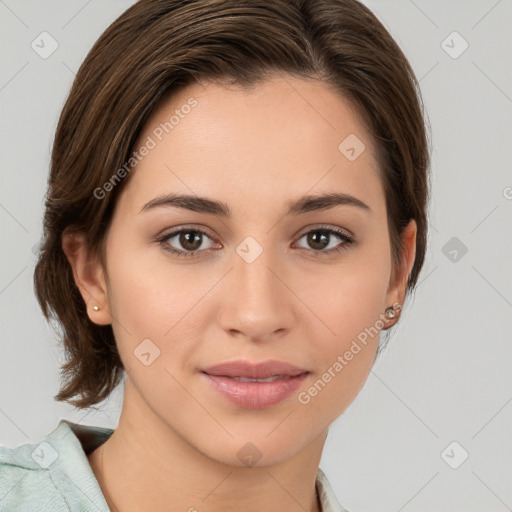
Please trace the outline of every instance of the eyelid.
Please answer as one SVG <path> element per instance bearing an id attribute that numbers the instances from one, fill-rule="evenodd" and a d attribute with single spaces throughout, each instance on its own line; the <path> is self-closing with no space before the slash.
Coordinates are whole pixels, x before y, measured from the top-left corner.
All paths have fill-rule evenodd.
<path id="1" fill-rule="evenodd" d="M 156 235 L 155 239 L 160 238 L 165 238 L 176 235 L 183 231 L 195 231 L 207 235 L 211 240 L 215 239 L 215 238 L 208 228 L 202 225 L 191 225 L 186 224 L 180 225 L 174 227 L 170 227 L 163 230 L 157 235 Z"/>
<path id="2" fill-rule="evenodd" d="M 301 230 L 298 236 L 300 238 L 306 234 L 312 231 L 320 230 L 335 231 L 340 232 L 348 238 L 354 239 L 355 237 L 353 233 L 345 228 L 338 226 L 334 225 L 322 224 L 311 224 L 313 225 L 306 226 L 303 231 Z"/>

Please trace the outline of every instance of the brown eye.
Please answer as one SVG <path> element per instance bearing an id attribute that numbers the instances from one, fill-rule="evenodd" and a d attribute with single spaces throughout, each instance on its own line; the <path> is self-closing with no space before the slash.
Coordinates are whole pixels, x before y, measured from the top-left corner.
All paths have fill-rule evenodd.
<path id="1" fill-rule="evenodd" d="M 178 242 L 184 249 L 192 251 L 199 249 L 202 243 L 202 236 L 199 232 L 193 231 L 183 231 L 178 234 Z"/>
<path id="2" fill-rule="evenodd" d="M 181 229 L 165 235 L 156 240 L 162 245 L 164 250 L 179 256 L 192 257 L 199 256 L 201 252 L 212 247 L 204 247 L 205 238 L 212 240 L 205 232 L 197 229 Z"/>
<path id="3" fill-rule="evenodd" d="M 347 248 L 355 243 L 355 239 L 347 233 L 341 229 L 323 228 L 317 228 L 306 233 L 301 236 L 301 239 L 305 238 L 307 247 L 304 249 L 308 249 L 316 255 L 326 255 L 343 250 Z"/>
<path id="4" fill-rule="evenodd" d="M 331 236 L 328 232 L 324 231 L 312 231 L 307 234 L 307 242 L 309 246 L 316 250 L 323 250 L 328 244 L 330 240 L 330 236 Z"/>

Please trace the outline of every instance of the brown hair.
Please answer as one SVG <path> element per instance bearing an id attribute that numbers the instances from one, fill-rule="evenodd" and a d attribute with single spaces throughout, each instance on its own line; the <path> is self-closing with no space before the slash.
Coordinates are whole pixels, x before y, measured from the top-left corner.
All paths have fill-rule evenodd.
<path id="1" fill-rule="evenodd" d="M 93 46 L 79 70 L 59 119 L 53 147 L 44 221 L 44 238 L 34 276 L 36 294 L 45 318 L 57 321 L 66 353 L 66 361 L 60 373 L 66 381 L 54 399 L 68 402 L 78 408 L 86 408 L 103 401 L 120 382 L 124 369 L 117 350 L 112 327 L 95 325 L 87 316 L 86 308 L 61 245 L 63 231 L 68 228 L 85 233 L 91 250 L 103 260 L 103 240 L 111 219 L 117 196 L 130 177 L 125 178 L 99 201 L 96 193 L 129 158 L 139 134 L 152 111 L 170 94 L 196 81 L 215 81 L 250 88 L 276 73 L 320 80 L 335 87 L 358 111 L 374 140 L 385 189 L 390 239 L 394 265 L 403 261 L 400 233 L 412 218 L 418 223 L 416 258 L 408 283 L 408 292 L 415 285 L 424 260 L 427 231 L 428 173 L 430 161 L 423 107 L 419 86 L 408 61 L 392 37 L 367 7 L 355 0 L 139 0 L 110 25 Z"/>

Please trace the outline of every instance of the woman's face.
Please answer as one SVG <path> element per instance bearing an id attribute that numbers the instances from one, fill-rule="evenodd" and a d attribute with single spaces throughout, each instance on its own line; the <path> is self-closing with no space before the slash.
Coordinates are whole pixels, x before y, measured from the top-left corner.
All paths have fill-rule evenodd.
<path id="1" fill-rule="evenodd" d="M 129 399 L 141 403 L 131 419 L 133 425 L 156 421 L 213 460 L 243 466 L 247 454 L 261 466 L 285 460 L 327 434 L 327 428 L 354 399 L 369 374 L 376 352 L 386 307 L 403 299 L 403 290 L 393 278 L 384 192 L 369 135 L 347 102 L 320 82 L 277 78 L 249 91 L 230 89 L 214 84 L 190 86 L 174 96 L 153 113 L 138 141 L 138 162 L 118 200 L 106 241 L 105 300 L 130 389 Z M 299 378 L 279 378 L 274 384 L 237 382 L 234 378 L 207 377 L 204 370 L 217 364 L 241 360 L 254 364 L 271 360 L 288 363 L 307 373 Z M 336 194 L 343 200 L 311 199 Z M 189 197 L 171 203 L 171 195 Z"/>

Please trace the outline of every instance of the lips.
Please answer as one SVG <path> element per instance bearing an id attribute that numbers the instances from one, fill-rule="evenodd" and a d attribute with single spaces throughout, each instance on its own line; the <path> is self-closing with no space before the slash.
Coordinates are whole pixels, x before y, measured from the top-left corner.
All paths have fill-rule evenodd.
<path id="1" fill-rule="evenodd" d="M 205 382 L 213 389 L 239 407 L 250 409 L 262 409 L 279 403 L 284 400 L 297 390 L 308 377 L 309 371 L 282 361 L 270 360 L 254 364 L 247 361 L 238 360 L 219 364 L 206 368 L 201 372 Z"/>
<path id="2" fill-rule="evenodd" d="M 239 360 L 227 362 L 206 368 L 201 372 L 214 376 L 221 376 L 240 379 L 241 382 L 248 382 L 243 379 L 270 379 L 274 377 L 294 377 L 305 373 L 309 373 L 308 370 L 295 366 L 285 362 L 274 360 L 270 360 L 254 364 L 247 361 Z"/>

